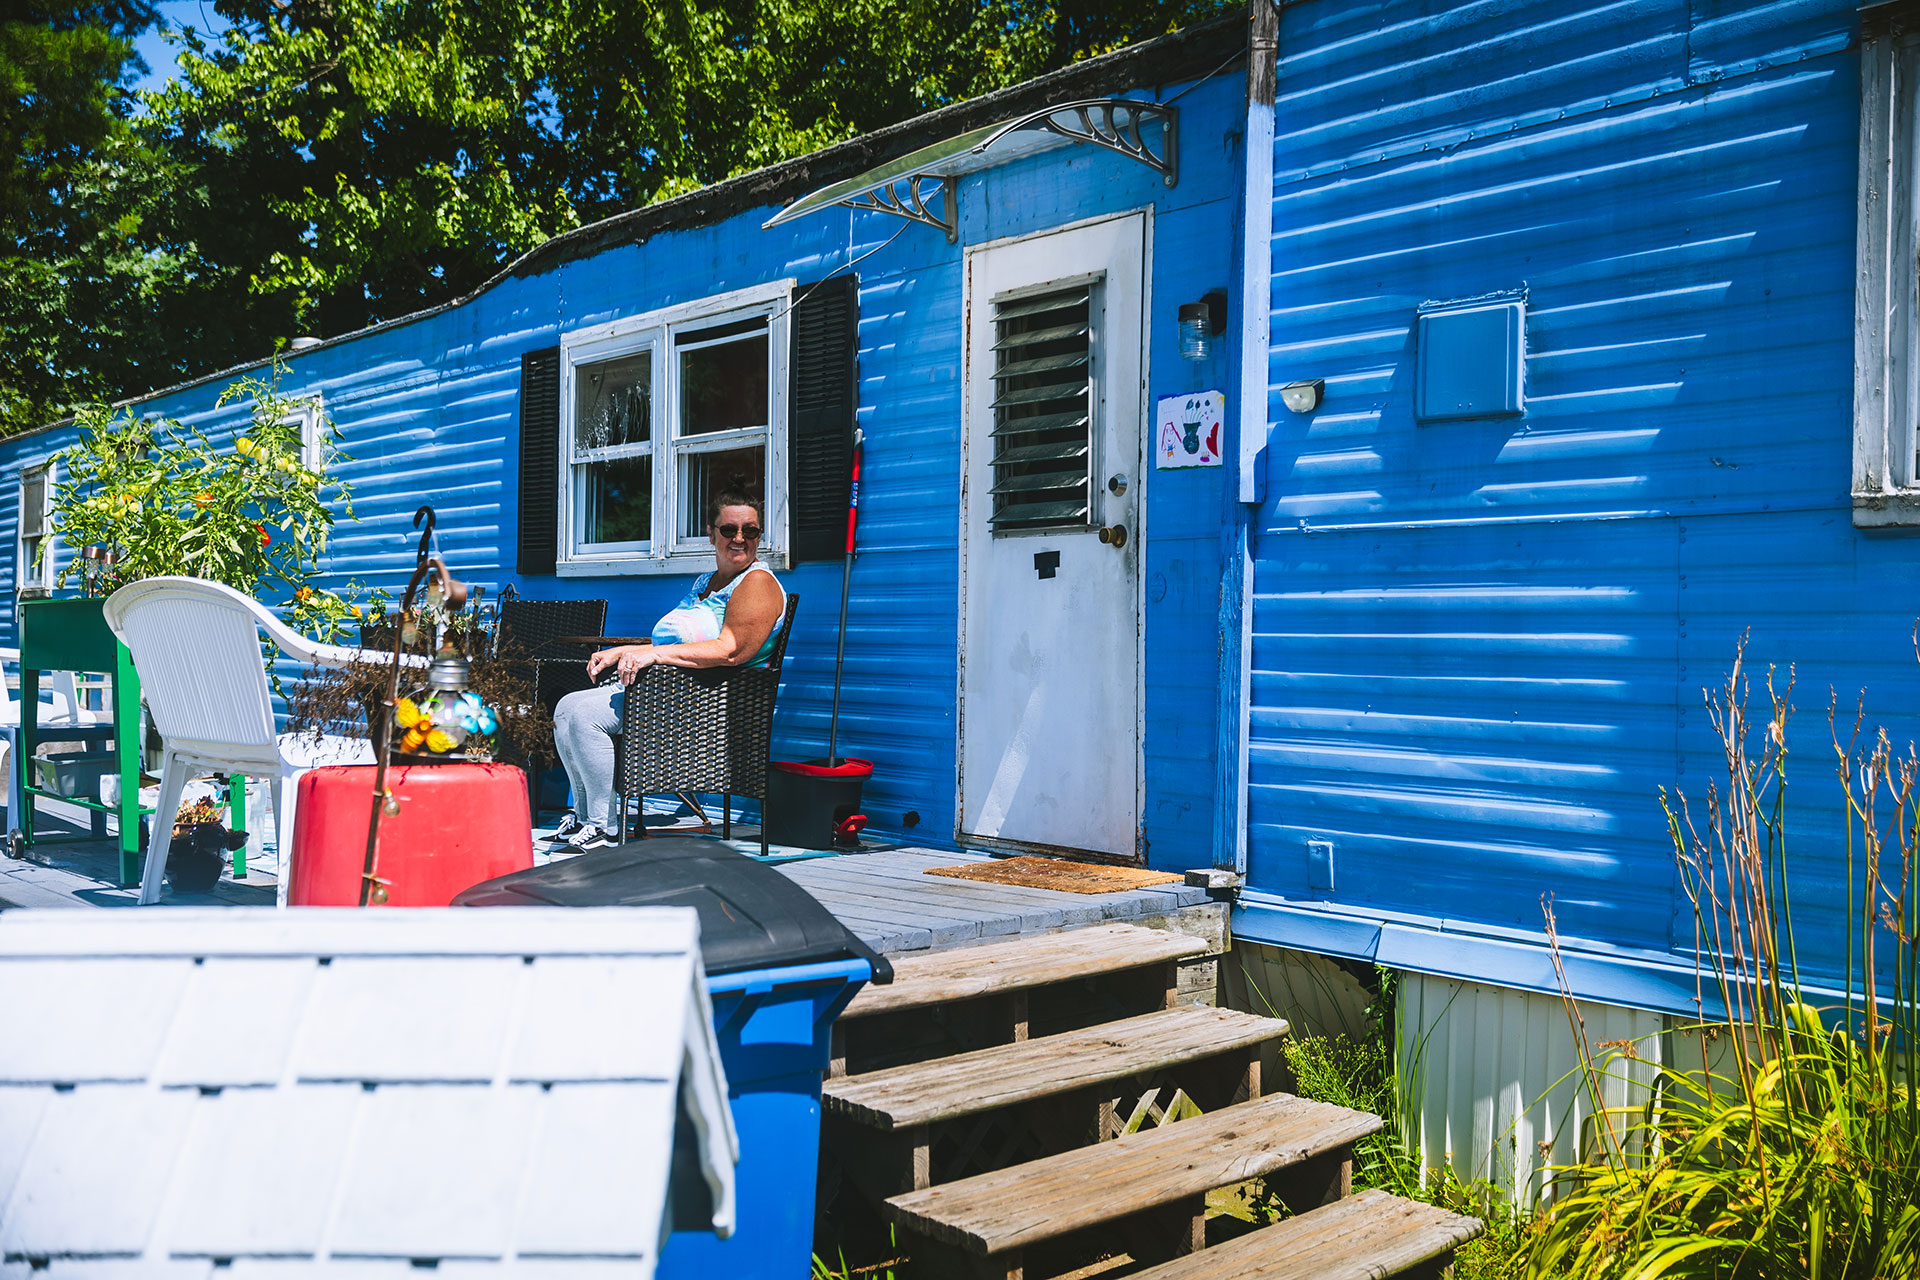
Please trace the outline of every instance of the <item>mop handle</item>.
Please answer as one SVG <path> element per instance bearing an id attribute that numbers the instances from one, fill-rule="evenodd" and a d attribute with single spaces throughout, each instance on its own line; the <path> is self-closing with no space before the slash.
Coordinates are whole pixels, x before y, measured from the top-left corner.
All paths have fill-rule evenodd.
<path id="1" fill-rule="evenodd" d="M 839 616 L 840 622 L 836 653 L 835 676 L 827 760 L 830 767 L 838 763 L 836 755 L 838 714 L 840 705 L 851 570 L 854 557 L 859 495 L 859 484 L 864 432 L 856 427 L 854 434 L 851 477 L 841 603 Z"/>

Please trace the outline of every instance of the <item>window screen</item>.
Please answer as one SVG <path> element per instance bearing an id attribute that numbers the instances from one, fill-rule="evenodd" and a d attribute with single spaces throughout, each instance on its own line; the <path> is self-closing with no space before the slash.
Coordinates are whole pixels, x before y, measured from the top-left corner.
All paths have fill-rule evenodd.
<path id="1" fill-rule="evenodd" d="M 37 540 L 44 535 L 47 504 L 48 472 L 44 467 L 23 474 L 20 522 L 21 536 L 26 539 Z"/>
<path id="2" fill-rule="evenodd" d="M 995 533 L 1088 526 L 1093 404 L 1094 317 L 1097 304 L 1096 282 L 1081 283 L 993 304 L 996 328 L 992 515 L 989 523 Z"/>

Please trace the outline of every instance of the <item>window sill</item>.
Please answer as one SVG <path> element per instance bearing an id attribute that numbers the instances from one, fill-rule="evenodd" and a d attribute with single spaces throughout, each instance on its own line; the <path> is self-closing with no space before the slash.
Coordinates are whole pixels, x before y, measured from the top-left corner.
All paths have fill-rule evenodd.
<path id="1" fill-rule="evenodd" d="M 1858 529 L 1874 531 L 1920 530 L 1920 490 L 1895 493 L 1854 493 L 1853 498 L 1853 524 Z"/>
<path id="2" fill-rule="evenodd" d="M 561 578 L 593 578 L 639 576 L 693 575 L 712 569 L 715 563 L 711 551 L 694 554 L 680 554 L 662 558 L 644 557 L 609 559 L 582 559 L 560 562 L 554 573 Z M 768 550 L 762 552 L 759 558 L 769 568 L 781 573 L 789 567 L 783 552 Z"/>

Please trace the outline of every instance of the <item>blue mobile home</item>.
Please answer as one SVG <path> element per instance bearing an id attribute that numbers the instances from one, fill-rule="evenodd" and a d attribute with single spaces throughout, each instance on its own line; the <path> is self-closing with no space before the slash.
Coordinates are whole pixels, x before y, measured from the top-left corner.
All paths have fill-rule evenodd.
<path id="1" fill-rule="evenodd" d="M 1845 733 L 1857 693 L 1899 744 L 1914 739 L 1916 574 L 1914 393 L 1913 7 L 1826 3 L 1441 3 L 1363 7 L 1313 0 L 1282 8 L 1272 181 L 1270 384 L 1324 378 L 1325 402 L 1309 416 L 1272 404 L 1248 536 L 1245 866 L 1237 935 L 1408 971 L 1402 1030 L 1457 1096 L 1426 1100 L 1428 1154 L 1468 1151 L 1523 1175 L 1552 1122 L 1504 1133 L 1505 1119 L 1572 1064 L 1540 1031 L 1566 1027 L 1553 992 L 1540 900 L 1551 893 L 1574 988 L 1602 1005 L 1594 1041 L 1653 1034 L 1694 1007 L 1693 912 L 1678 879 L 1658 789 L 1699 797 L 1725 766 L 1702 703 L 1749 631 L 1748 663 L 1796 676 L 1790 844 L 1799 963 L 1811 983 L 1833 982 L 1841 965 L 1843 813 L 1825 711 L 1837 694 Z"/>
<path id="2" fill-rule="evenodd" d="M 776 737 L 782 756 L 822 752 L 832 671 L 837 459 L 855 421 L 867 438 L 842 747 L 879 762 L 869 808 L 879 829 L 923 843 L 1070 851 L 1171 869 L 1235 872 L 1238 969 L 1257 986 L 1335 956 L 1404 972 L 1403 1037 L 1424 1047 L 1428 1153 L 1524 1182 L 1537 1142 L 1571 1142 L 1556 1112 L 1528 1107 L 1570 1064 L 1540 914 L 1549 893 L 1595 1040 L 1645 1035 L 1652 1060 L 1693 1005 L 1692 919 L 1670 851 L 1658 788 L 1699 792 L 1720 762 L 1700 701 L 1750 630 L 1749 660 L 1797 672 L 1796 909 L 1802 966 L 1821 981 L 1839 966 L 1839 800 L 1824 790 L 1828 689 L 1910 739 L 1920 502 L 1915 343 L 1914 39 L 1905 6 L 1679 0 L 1257 4 L 1254 9 L 553 240 L 463 301 L 296 353 L 285 381 L 341 428 L 359 519 L 335 544 L 337 575 L 394 585 L 411 565 L 410 513 L 434 502 L 457 570 L 538 597 L 608 596 L 614 631 L 647 625 L 696 569 L 697 495 L 727 468 L 755 468 L 768 493 L 772 557 L 803 601 Z M 147 398 L 138 408 L 229 432 L 242 411 L 213 405 L 232 373 Z M 0 443 L 0 484 L 37 494 L 29 470 L 70 440 L 59 427 Z M 1111 102 L 1078 119 L 1134 147 L 992 128 L 1038 117 L 1073 130 L 1062 103 Z M 1208 302 L 1207 354 L 1182 358 L 1181 308 Z M 1203 392 L 1220 392 L 1219 439 L 1200 444 Z M 19 587 L 22 503 L 6 503 Z"/>

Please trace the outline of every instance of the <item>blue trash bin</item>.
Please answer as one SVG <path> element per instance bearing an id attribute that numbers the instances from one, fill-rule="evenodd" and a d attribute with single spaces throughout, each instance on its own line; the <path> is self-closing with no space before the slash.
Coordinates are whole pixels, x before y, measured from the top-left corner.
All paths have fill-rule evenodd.
<path id="1" fill-rule="evenodd" d="M 803 1280 L 810 1274 L 823 1074 L 829 1064 L 832 1022 L 866 981 L 890 982 L 891 968 L 801 888 L 774 870 L 710 838 L 651 838 L 488 881 L 458 894 L 453 905 L 692 906 L 699 911 L 714 1023 L 740 1146 L 734 1235 L 722 1241 L 709 1230 L 675 1230 L 663 1250 L 655 1275 L 662 1280 Z M 675 1222 L 695 1229 L 711 1216 L 704 1182 L 687 1162 L 675 1161 L 673 1192 Z"/>

